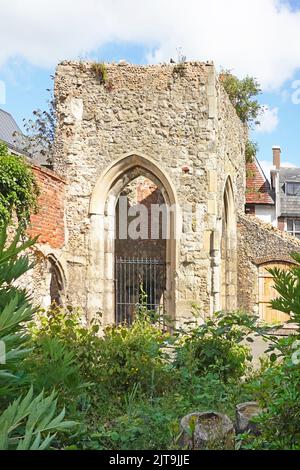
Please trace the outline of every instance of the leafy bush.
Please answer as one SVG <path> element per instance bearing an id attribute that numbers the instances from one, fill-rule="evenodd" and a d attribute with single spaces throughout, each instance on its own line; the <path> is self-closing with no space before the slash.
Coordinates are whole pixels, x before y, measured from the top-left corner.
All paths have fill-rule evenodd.
<path id="1" fill-rule="evenodd" d="M 54 370 L 52 375 L 53 381 L 57 386 L 60 384 L 64 386 L 76 389 L 76 382 L 80 383 L 84 377 L 89 378 L 94 377 L 94 369 L 97 364 L 100 340 L 98 334 L 99 328 L 99 324 L 95 323 L 90 327 L 85 326 L 82 321 L 83 315 L 80 309 L 69 307 L 65 308 L 53 304 L 49 309 L 39 309 L 35 317 L 34 321 L 29 324 L 29 331 L 31 335 L 31 341 L 35 348 L 35 354 L 38 357 L 33 359 L 38 363 L 47 362 L 50 357 L 56 362 L 58 367 Z"/>
<path id="2" fill-rule="evenodd" d="M 300 269 L 298 264 L 287 270 L 273 269 L 269 270 L 274 278 L 274 286 L 280 296 L 271 302 L 273 308 L 290 315 L 290 322 L 296 324 L 297 328 L 294 335 L 283 339 L 277 339 L 269 349 L 273 352 L 269 365 L 252 381 L 248 385 L 254 399 L 258 400 L 264 412 L 256 419 L 261 433 L 258 437 L 242 436 L 242 444 L 243 448 L 260 449 L 283 449 L 287 450 L 294 449 L 300 450 L 300 368 L 299 359 L 300 295 Z M 300 263 L 300 254 L 291 254 L 296 263 Z"/>
<path id="3" fill-rule="evenodd" d="M 67 430 L 76 423 L 64 421 L 65 412 L 64 408 L 59 415 L 55 416 L 57 403 L 54 392 L 46 398 L 43 392 L 34 398 L 32 387 L 24 398 L 20 397 L 12 403 L 9 406 L 0 416 L 0 450 L 43 450 L 48 449 L 55 438 L 58 431 Z"/>
<path id="4" fill-rule="evenodd" d="M 176 350 L 177 356 L 176 363 L 177 367 L 186 367 L 198 375 L 202 375 L 210 371 L 218 373 L 223 380 L 235 379 L 242 376 L 246 372 L 247 361 L 251 361 L 251 355 L 248 348 L 241 343 L 245 340 L 253 341 L 250 335 L 256 330 L 256 325 L 257 317 L 252 317 L 247 314 L 239 312 L 235 313 L 225 313 L 221 312 L 216 314 L 212 317 L 204 320 L 203 324 L 192 328 L 185 334 L 180 334 L 178 344 Z"/>
<path id="5" fill-rule="evenodd" d="M 34 310 L 25 291 L 17 288 L 13 284 L 26 272 L 32 267 L 27 256 L 19 256 L 20 253 L 33 245 L 34 241 L 28 241 L 19 245 L 20 235 L 20 229 L 9 246 L 7 240 L 6 228 L 5 227 L 0 230 L 0 338 L 1 344 L 4 348 L 5 360 L 3 364 L 0 363 L 0 395 L 8 395 L 10 387 L 17 381 L 21 361 L 28 352 L 26 345 L 26 338 L 23 324 L 33 318 Z"/>
<path id="6" fill-rule="evenodd" d="M 55 437 L 57 431 L 70 428 L 74 423 L 63 421 L 64 415 L 64 409 L 59 415 L 55 415 L 57 402 L 53 391 L 48 397 L 42 393 L 34 398 L 32 387 L 24 398 L 20 394 L 20 388 L 23 383 L 21 379 L 24 373 L 24 359 L 30 352 L 27 348 L 27 338 L 24 325 L 32 319 L 35 311 L 26 292 L 13 286 L 15 282 L 31 267 L 28 257 L 19 255 L 34 244 L 34 239 L 24 243 L 20 243 L 20 236 L 21 230 L 18 231 L 13 241 L 8 244 L 5 226 L 0 231 L 0 344 L 3 354 L 0 369 L 0 449 L 18 449 L 23 450 L 30 449 L 34 450 L 48 448 Z M 17 398 L 9 404 L 13 396 Z"/>
<path id="7" fill-rule="evenodd" d="M 104 336 L 101 340 L 98 365 L 99 381 L 106 386 L 121 393 L 125 391 L 131 390 L 134 384 L 139 384 L 142 390 L 146 393 L 150 393 L 166 388 L 169 380 L 169 370 L 167 348 L 170 337 L 168 333 L 162 331 L 159 326 L 154 325 L 149 318 L 145 316 L 137 319 L 129 329 L 126 325 L 110 326 L 106 328 Z"/>
<path id="8" fill-rule="evenodd" d="M 255 420 L 260 434 L 255 436 L 247 435 L 241 436 L 241 444 L 243 448 L 248 449 L 277 450 L 285 450 L 300 449 L 300 370 L 299 366 L 294 365 L 290 360 L 286 359 L 284 362 L 276 363 L 270 363 L 268 367 L 247 385 L 248 390 L 254 400 L 258 401 L 263 411 Z"/>
<path id="9" fill-rule="evenodd" d="M 68 350 L 62 341 L 56 338 L 42 337 L 32 344 L 33 348 L 32 354 L 25 360 L 25 369 L 30 382 L 34 383 L 35 390 L 41 391 L 55 388 L 58 392 L 61 400 L 66 394 L 70 399 L 70 396 L 78 396 L 85 387 L 80 372 L 80 368 L 76 356 L 76 350 Z"/>
<path id="10" fill-rule="evenodd" d="M 140 387 L 134 386 L 131 391 L 126 393 L 124 403 L 110 415 L 106 412 L 100 420 L 95 421 L 92 429 L 82 435 L 78 444 L 78 448 L 91 449 L 137 450 L 144 449 L 156 450 L 161 449 L 179 449 L 180 418 L 194 411 L 206 411 L 212 409 L 229 414 L 234 418 L 234 402 L 239 401 L 240 392 L 239 385 L 232 384 L 228 386 L 221 381 L 219 376 L 211 373 L 200 377 L 184 377 L 174 371 L 175 380 L 172 388 L 168 387 L 163 393 L 156 393 L 151 397 L 141 393 Z M 115 400 L 115 395 L 110 397 L 110 401 Z"/>
<path id="11" fill-rule="evenodd" d="M 13 214 L 15 212 L 19 222 L 20 226 L 25 227 L 29 223 L 31 211 L 37 211 L 37 198 L 39 194 L 38 186 L 32 171 L 23 158 L 9 154 L 6 145 L 0 142 L 0 228 L 10 222 Z"/>

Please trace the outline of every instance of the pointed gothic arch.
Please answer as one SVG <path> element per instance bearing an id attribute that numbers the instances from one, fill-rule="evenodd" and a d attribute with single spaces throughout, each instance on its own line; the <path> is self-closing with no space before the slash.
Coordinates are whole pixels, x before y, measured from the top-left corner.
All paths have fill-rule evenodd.
<path id="1" fill-rule="evenodd" d="M 237 292 L 237 226 L 235 204 L 232 181 L 230 176 L 228 176 L 225 185 L 223 193 L 222 222 L 221 247 L 221 280 L 220 284 L 221 288 L 220 297 L 220 305 L 222 310 L 228 311 L 236 308 L 237 298 L 236 300 Z"/>
<path id="2" fill-rule="evenodd" d="M 97 181 L 90 202 L 90 216 L 91 226 L 89 240 L 89 264 L 87 277 L 90 281 L 88 287 L 88 301 L 87 310 L 90 320 L 97 311 L 101 311 L 105 325 L 115 322 L 115 281 L 114 276 L 115 254 L 115 230 L 116 208 L 119 197 L 124 187 L 139 176 L 145 176 L 151 179 L 161 191 L 166 204 L 171 210 L 169 220 L 169 238 L 166 242 L 166 310 L 169 316 L 176 318 L 175 303 L 175 289 L 177 262 L 177 244 L 180 216 L 176 193 L 171 180 L 161 166 L 148 157 L 133 151 L 109 166 Z"/>

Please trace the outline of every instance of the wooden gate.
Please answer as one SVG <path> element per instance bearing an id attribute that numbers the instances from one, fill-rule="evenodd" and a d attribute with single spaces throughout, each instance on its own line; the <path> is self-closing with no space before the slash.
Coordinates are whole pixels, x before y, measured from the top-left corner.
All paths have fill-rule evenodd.
<path id="1" fill-rule="evenodd" d="M 292 264 L 281 262 L 273 262 L 271 263 L 265 264 L 259 267 L 259 312 L 260 318 L 268 323 L 284 323 L 289 320 L 290 316 L 286 314 L 274 309 L 270 305 L 270 301 L 278 297 L 278 293 L 274 288 L 274 283 L 272 275 L 266 270 L 272 268 L 277 268 L 285 270 L 289 268 Z"/>

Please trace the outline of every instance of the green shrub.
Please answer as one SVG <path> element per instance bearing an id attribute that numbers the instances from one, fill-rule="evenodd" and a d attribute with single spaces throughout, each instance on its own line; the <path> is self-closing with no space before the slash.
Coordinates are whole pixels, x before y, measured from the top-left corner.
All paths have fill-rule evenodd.
<path id="1" fill-rule="evenodd" d="M 20 393 L 20 388 L 24 382 L 20 379 L 24 376 L 24 358 L 32 353 L 27 347 L 28 339 L 24 325 L 32 319 L 35 311 L 26 292 L 14 286 L 15 282 L 30 269 L 31 265 L 27 256 L 19 255 L 34 244 L 34 239 L 24 243 L 20 242 L 21 229 L 9 245 L 5 226 L 0 231 L 0 336 L 1 348 L 5 346 L 4 359 L 0 364 L 0 449 L 40 450 L 48 448 L 55 437 L 55 433 L 63 429 L 69 429 L 75 423 L 63 421 L 65 412 L 64 408 L 58 416 L 56 412 L 57 402 L 54 391 L 47 397 L 43 393 L 34 397 L 32 386 L 24 398 Z"/>
<path id="2" fill-rule="evenodd" d="M 241 444 L 243 448 L 248 449 L 277 450 L 290 450 L 295 449 L 300 450 L 300 368 L 287 359 L 283 362 L 272 364 L 253 380 L 247 386 L 252 398 L 260 403 L 263 413 L 255 419 L 260 433 L 258 436 L 245 435 L 241 437 Z"/>
<path id="3" fill-rule="evenodd" d="M 106 84 L 106 83 L 108 79 L 108 74 L 107 69 L 105 64 L 103 63 L 102 63 L 95 62 L 91 64 L 91 69 L 101 84 Z"/>
<path id="4" fill-rule="evenodd" d="M 14 211 L 21 227 L 24 228 L 30 222 L 30 212 L 37 212 L 37 198 L 39 194 L 38 185 L 30 167 L 22 157 L 11 155 L 8 152 L 7 146 L 0 142 L 0 228 L 10 222 Z"/>
<path id="5" fill-rule="evenodd" d="M 269 269 L 270 274 L 274 277 L 274 288 L 279 294 L 277 298 L 271 301 L 272 308 L 290 315 L 289 323 L 296 323 L 298 328 L 298 335 L 300 328 L 300 253 L 292 253 L 291 256 L 295 263 L 296 264 L 287 270 L 282 270 L 277 268 Z"/>
<path id="6" fill-rule="evenodd" d="M 221 313 L 216 314 L 210 318 L 204 319 L 204 323 L 198 326 L 192 328 L 185 334 L 180 334 L 178 339 L 176 364 L 179 368 L 185 367 L 197 375 L 202 375 L 210 371 L 218 373 L 223 380 L 235 379 L 243 376 L 246 370 L 247 363 L 251 360 L 251 355 L 248 347 L 241 343 L 246 340 L 253 341 L 250 335 L 255 331 L 257 318 L 241 312 L 233 313 Z"/>
<path id="7" fill-rule="evenodd" d="M 33 350 L 31 355 L 26 359 L 24 364 L 27 375 L 29 379 L 34 385 L 35 390 L 39 391 L 51 389 L 55 388 L 59 393 L 61 399 L 66 393 L 68 397 L 80 395 L 85 386 L 80 373 L 80 369 L 76 355 L 76 349 L 72 350 L 68 350 L 63 342 L 57 338 L 45 337 L 40 337 L 37 341 L 31 344 Z"/>
<path id="8" fill-rule="evenodd" d="M 131 390 L 134 385 L 138 383 L 144 393 L 151 394 L 155 391 L 161 390 L 168 386 L 168 380 L 170 380 L 170 367 L 166 350 L 170 336 L 168 333 L 162 331 L 160 327 L 152 323 L 149 317 L 139 317 L 131 327 L 124 325 L 110 326 L 105 329 L 104 336 L 100 341 L 99 354 L 97 367 L 98 381 L 118 394 Z"/>
<path id="9" fill-rule="evenodd" d="M 241 436 L 241 447 L 248 449 L 281 449 L 285 450 L 300 449 L 300 370 L 299 359 L 300 355 L 299 348 L 300 305 L 299 301 L 300 295 L 300 269 L 298 264 L 287 270 L 273 269 L 269 270 L 274 278 L 274 286 L 278 293 L 278 297 L 271 302 L 273 308 L 290 315 L 290 322 L 296 324 L 297 328 L 294 335 L 287 338 L 272 338 L 272 344 L 268 350 L 272 353 L 268 363 L 263 369 L 247 386 L 252 395 L 252 399 L 258 400 L 264 412 L 256 419 L 260 432 L 260 436 Z M 292 257 L 296 263 L 300 263 L 300 254 L 294 253 Z"/>
<path id="10" fill-rule="evenodd" d="M 80 309 L 69 306 L 65 308 L 53 304 L 49 309 L 39 309 L 34 320 L 29 327 L 33 343 L 39 348 L 41 356 L 47 351 L 47 344 L 51 344 L 50 340 L 56 340 L 60 344 L 61 352 L 61 358 L 68 356 L 74 367 L 80 367 L 80 372 L 83 377 L 89 378 L 94 376 L 94 369 L 97 363 L 100 341 L 98 334 L 100 326 L 95 320 L 89 328 L 83 323 L 83 313 Z"/>

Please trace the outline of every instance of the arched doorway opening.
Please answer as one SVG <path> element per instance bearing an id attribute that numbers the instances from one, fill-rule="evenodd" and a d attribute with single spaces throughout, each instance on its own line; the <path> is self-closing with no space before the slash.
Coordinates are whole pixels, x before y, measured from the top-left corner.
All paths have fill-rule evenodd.
<path id="1" fill-rule="evenodd" d="M 133 154 L 120 159 L 109 167 L 99 180 L 93 193 L 90 206 L 91 226 L 89 245 L 89 255 L 90 259 L 89 268 L 90 276 L 89 293 L 87 310 L 90 319 L 100 309 L 105 324 L 110 324 L 131 316 L 133 305 L 120 308 L 118 314 L 116 300 L 122 305 L 124 298 L 124 288 L 126 293 L 131 292 L 131 305 L 141 298 L 138 283 L 141 279 L 142 289 L 146 294 L 149 306 L 156 307 L 163 302 L 167 315 L 176 319 L 175 304 L 175 284 L 177 260 L 177 232 L 178 204 L 173 186 L 167 175 L 153 160 L 141 155 Z M 125 202 L 126 210 L 137 205 L 145 207 L 156 197 L 156 203 L 164 202 L 168 212 L 167 219 L 168 220 L 165 240 L 159 239 L 155 241 L 142 239 L 123 240 L 123 233 L 120 239 L 117 216 L 120 212 L 120 204 L 124 204 L 123 196 L 129 195 L 131 199 L 134 192 L 136 198 Z M 131 220 L 130 215 L 122 230 L 128 233 L 129 225 L 133 222 L 130 228 L 145 233 L 145 223 L 138 225 L 137 221 Z M 137 196 L 143 182 L 144 188 L 148 186 L 148 195 L 143 199 Z M 158 266 L 154 262 L 164 264 L 164 273 L 157 276 L 152 272 L 158 272 Z M 122 272 L 116 273 L 117 260 L 119 260 L 124 277 L 119 280 L 118 275 L 122 276 Z M 128 281 L 127 277 L 135 269 L 135 278 Z M 142 261 L 139 266 L 130 264 L 131 258 L 136 261 Z M 154 279 L 160 283 L 155 293 Z M 151 229 L 148 222 L 148 234 Z M 117 294 L 123 291 L 123 297 Z M 125 270 L 123 260 L 127 263 Z M 146 216 L 151 217 L 151 213 Z"/>
<path id="2" fill-rule="evenodd" d="M 235 207 L 231 178 L 228 176 L 225 186 L 223 200 L 222 225 L 221 252 L 221 309 L 225 311 L 235 310 L 237 303 L 237 233 Z"/>
<path id="3" fill-rule="evenodd" d="M 118 199 L 115 218 L 116 224 L 115 255 L 115 318 L 117 323 L 123 322 L 131 323 L 139 305 L 146 306 L 148 310 L 161 317 L 166 309 L 165 303 L 166 279 L 166 251 L 168 215 L 165 200 L 161 190 L 153 180 L 143 176 L 138 176 L 125 186 Z"/>

